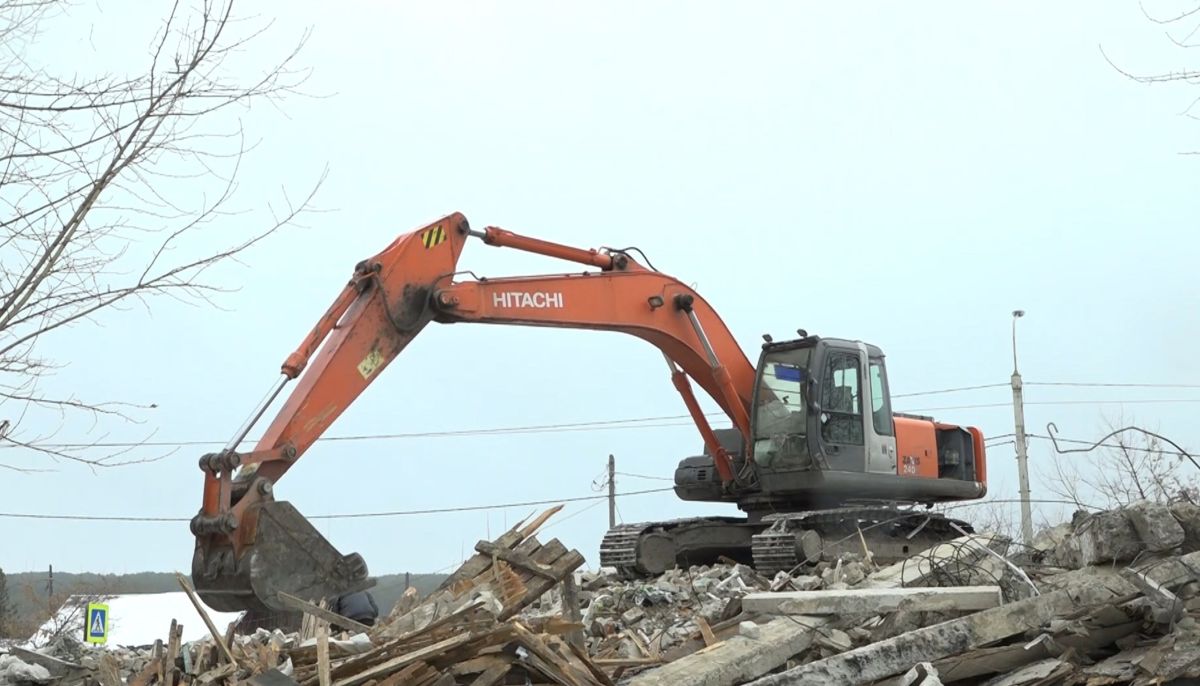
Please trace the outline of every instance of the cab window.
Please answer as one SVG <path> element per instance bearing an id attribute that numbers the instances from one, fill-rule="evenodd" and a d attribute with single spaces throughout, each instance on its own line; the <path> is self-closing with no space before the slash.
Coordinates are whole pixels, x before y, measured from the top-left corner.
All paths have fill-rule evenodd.
<path id="1" fill-rule="evenodd" d="M 882 359 L 872 358 L 869 363 L 869 371 L 871 391 L 871 406 L 873 425 L 876 434 L 882 436 L 892 436 L 894 432 L 885 372 Z"/>
<path id="2" fill-rule="evenodd" d="M 849 352 L 832 352 L 829 357 L 822 377 L 822 438 L 828 442 L 852 445 L 864 445 L 861 397 L 861 378 L 857 355 Z"/>

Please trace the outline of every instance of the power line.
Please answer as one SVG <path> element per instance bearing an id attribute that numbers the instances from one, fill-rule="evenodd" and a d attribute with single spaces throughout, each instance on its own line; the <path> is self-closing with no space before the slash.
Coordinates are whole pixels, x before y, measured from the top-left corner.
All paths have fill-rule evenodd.
<path id="1" fill-rule="evenodd" d="M 1026 401 L 1024 405 L 1084 405 L 1107 404 L 1143 404 L 1166 403 L 1200 403 L 1200 398 L 1175 398 L 1173 399 L 1144 399 L 1122 400 L 1059 400 L 1037 401 Z M 992 403 L 952 406 L 947 406 L 902 410 L 911 413 L 941 411 L 965 409 L 976 409 L 1002 407 L 1011 407 L 1012 402 L 1004 402 L 1000 403 Z"/>
<path id="2" fill-rule="evenodd" d="M 892 399 L 911 397 L 959 392 L 995 388 L 1008 387 L 1009 383 L 995 383 L 987 384 L 923 391 L 891 395 Z"/>
<path id="3" fill-rule="evenodd" d="M 605 494 L 597 496 L 584 496 L 498 504 L 415 510 L 314 515 L 306 518 L 313 520 L 375 518 L 382 517 L 422 515 L 501 509 L 539 505 L 545 505 L 605 499 L 610 496 Z M 173 523 L 190 522 L 192 518 L 170 517 L 83 515 L 0 512 L 0 518 L 13 518 L 43 520 L 130 522 L 150 523 L 169 522 Z M 615 494 L 617 498 L 672 491 L 672 488 L 657 488 Z"/>
<path id="4" fill-rule="evenodd" d="M 344 442 L 374 440 L 386 440 L 520 434 L 553 433 L 615 429 L 657 428 L 692 425 L 691 419 L 690 415 L 666 416 L 552 424 L 420 432 L 331 436 L 317 438 L 315 442 Z M 40 443 L 35 447 L 50 449 L 103 448 L 162 447 L 178 447 L 216 445 L 223 445 L 226 440 L 182 440 L 178 441 L 60 443 Z M 723 412 L 715 412 L 704 415 L 708 417 L 725 416 Z M 19 448 L 24 446 L 9 444 L 0 446 L 6 448 Z M 260 439 L 247 439 L 247 442 L 256 442 Z"/>
<path id="5" fill-rule="evenodd" d="M 1167 388 L 1200 389 L 1200 384 L 1153 383 L 1127 383 L 1105 382 L 1092 383 L 1078 382 L 1028 382 L 1023 385 L 1030 386 L 1051 386 L 1074 387 L 1106 387 L 1129 388 Z"/>
<path id="6" fill-rule="evenodd" d="M 616 475 L 624 476 L 632 478 L 637 478 L 649 480 L 674 481 L 674 479 L 669 477 L 654 476 L 623 472 L 615 472 Z"/>
<path id="7" fill-rule="evenodd" d="M 1102 382 L 1038 382 L 1024 382 L 1024 386 L 1099 388 L 1103 387 L 1120 388 L 1160 388 L 1200 389 L 1200 384 L 1170 383 L 1136 383 Z M 904 393 L 891 395 L 892 399 L 933 395 L 997 388 L 1010 388 L 1010 383 L 993 383 Z"/>

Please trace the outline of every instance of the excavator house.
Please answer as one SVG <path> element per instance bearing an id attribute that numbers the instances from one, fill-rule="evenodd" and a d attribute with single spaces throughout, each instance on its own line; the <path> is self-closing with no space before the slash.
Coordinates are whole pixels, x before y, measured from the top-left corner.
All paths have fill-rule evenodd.
<path id="1" fill-rule="evenodd" d="M 654 268 L 637 249 L 578 249 L 493 228 L 475 230 L 456 212 L 397 238 L 379 254 L 358 263 L 341 293 L 282 366 L 282 374 L 223 450 L 200 457 L 204 481 L 202 508 L 190 523 L 196 541 L 191 575 L 202 600 L 217 611 L 285 612 L 280 592 L 314 601 L 368 588 L 373 584 L 361 555 L 341 553 L 287 502 L 274 500 L 274 485 L 428 324 L 474 323 L 576 328 L 629 333 L 660 350 L 670 378 L 698 429 L 702 453 L 681 460 L 674 477 L 676 495 L 684 501 L 734 504 L 745 516 L 702 517 L 616 526 L 601 540 L 599 562 L 630 576 L 657 574 L 673 566 L 714 562 L 720 555 L 750 564 L 765 573 L 800 569 L 838 551 L 869 549 L 877 562 L 900 560 L 972 528 L 932 510 L 933 504 L 982 498 L 986 492 L 986 461 L 982 431 L 892 411 L 884 355 L 878 347 L 860 341 L 809 335 L 800 329 L 795 340 L 777 341 L 766 335 L 754 366 L 712 306 L 683 282 Z M 458 267 L 460 254 L 471 239 L 586 265 L 582 272 L 480 279 Z M 239 450 L 249 432 L 293 380 L 294 386 L 256 446 Z M 729 427 L 713 428 L 699 405 L 693 384 L 715 401 L 729 418 Z"/>

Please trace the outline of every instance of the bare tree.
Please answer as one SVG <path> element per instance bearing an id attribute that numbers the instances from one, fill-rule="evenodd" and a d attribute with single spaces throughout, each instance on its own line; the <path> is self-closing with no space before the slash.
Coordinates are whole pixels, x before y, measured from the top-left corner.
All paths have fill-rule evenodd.
<path id="1" fill-rule="evenodd" d="M 1179 4 L 1173 2 L 1173 9 L 1157 12 L 1148 11 L 1143 2 L 1139 2 L 1139 6 L 1149 21 L 1164 28 L 1167 39 L 1178 48 L 1187 49 L 1200 46 L 1200 2 L 1190 2 L 1188 8 L 1181 10 L 1177 9 Z M 1177 84 L 1200 85 L 1200 70 L 1186 67 L 1175 70 L 1159 71 L 1137 74 L 1116 65 L 1101 47 L 1101 53 L 1109 65 L 1128 78 L 1142 84 L 1159 84 L 1168 83 Z M 1191 118 L 1200 119 L 1193 109 L 1200 103 L 1200 97 L 1192 100 L 1182 113 Z M 1184 154 L 1200 154 L 1195 151 Z"/>
<path id="2" fill-rule="evenodd" d="M 1097 447 L 1074 445 L 1068 448 L 1064 445 L 1053 455 L 1048 475 L 1043 473 L 1043 483 L 1050 492 L 1082 509 L 1100 508 L 1111 509 L 1141 500 L 1163 503 L 1185 500 L 1200 503 L 1200 471 L 1187 455 L 1155 434 L 1121 429 L 1134 425 L 1119 417 L 1105 420 L 1109 433 Z"/>
<path id="3" fill-rule="evenodd" d="M 271 208 L 271 217 L 251 227 L 233 205 L 238 170 L 249 147 L 235 110 L 259 102 L 275 103 L 303 83 L 303 75 L 292 67 L 303 41 L 264 68 L 246 64 L 240 55 L 265 29 L 248 29 L 233 14 L 233 0 L 177 0 L 149 43 L 143 67 L 131 75 L 114 76 L 103 72 L 64 74 L 35 62 L 40 30 L 71 17 L 62 0 L 0 0 L 0 447 L 17 447 L 94 466 L 124 464 L 130 459 L 50 442 L 60 428 L 86 419 L 104 425 L 104 420 L 135 420 L 148 407 L 114 398 L 85 398 L 47 393 L 44 378 L 62 365 L 43 352 L 45 343 L 73 326 L 114 310 L 167 297 L 196 304 L 212 303 L 211 296 L 222 291 L 213 269 L 237 257 L 308 210 L 319 182 L 297 203 L 284 199 L 282 209 Z"/>
<path id="4" fill-rule="evenodd" d="M 28 640 L 29 646 L 35 649 L 42 648 L 65 638 L 81 640 L 83 636 L 88 603 L 105 603 L 117 596 L 101 583 L 86 584 L 77 582 L 70 590 L 44 594 L 37 592 L 32 584 L 26 583 L 23 588 L 27 604 L 30 608 L 26 615 L 10 625 L 10 635 Z"/>

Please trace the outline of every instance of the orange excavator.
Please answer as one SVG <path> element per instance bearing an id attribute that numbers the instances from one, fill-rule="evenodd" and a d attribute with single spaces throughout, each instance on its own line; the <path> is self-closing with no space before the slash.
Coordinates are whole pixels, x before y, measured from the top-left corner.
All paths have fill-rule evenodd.
<path id="1" fill-rule="evenodd" d="M 224 449 L 199 459 L 204 475 L 203 504 L 190 526 L 196 542 L 191 575 L 201 598 L 215 610 L 271 613 L 286 610 L 280 591 L 314 601 L 363 590 L 374 584 L 359 553 L 343 555 L 287 502 L 273 499 L 274 485 L 429 323 L 472 323 L 559 327 L 623 332 L 643 339 L 661 351 L 671 378 L 701 436 L 703 453 L 683 459 L 675 471 L 675 493 L 681 500 L 735 504 L 745 517 L 702 517 L 621 525 L 608 530 L 600 545 L 599 562 L 628 576 L 654 575 L 676 565 L 708 563 L 722 556 L 752 564 L 765 573 L 795 569 L 841 551 L 870 549 L 876 561 L 901 559 L 972 528 L 930 509 L 936 503 L 982 498 L 986 491 L 986 458 L 981 430 L 892 412 L 883 351 L 856 340 L 817 337 L 799 329 L 795 339 L 777 342 L 765 334 L 757 366 L 751 363 L 712 306 L 682 281 L 656 270 L 639 249 L 580 249 L 496 229 L 472 230 L 463 214 L 454 213 L 395 239 L 384 251 L 357 264 L 347 285 L 282 367 L 282 375 Z M 517 249 L 588 266 L 585 272 L 482 279 L 458 268 L 459 255 L 472 237 L 492 246 Z M 293 379 L 296 385 L 253 450 L 238 451 L 249 432 Z M 730 428 L 713 428 L 697 400 L 692 383 L 709 395 L 730 419 Z"/>

